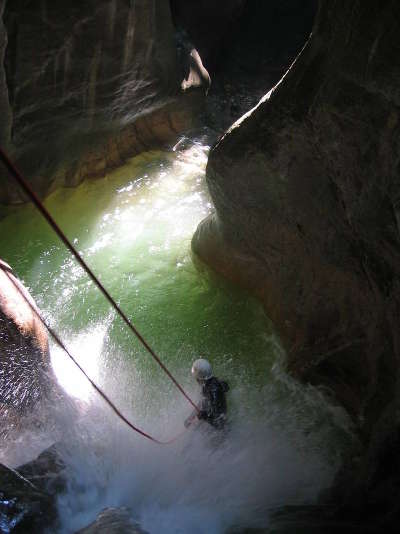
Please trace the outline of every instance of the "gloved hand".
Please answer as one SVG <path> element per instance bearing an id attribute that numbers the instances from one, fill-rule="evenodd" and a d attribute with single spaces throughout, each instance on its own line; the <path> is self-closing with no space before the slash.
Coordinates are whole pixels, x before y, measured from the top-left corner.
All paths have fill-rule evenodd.
<path id="1" fill-rule="evenodd" d="M 207 411 L 203 410 L 200 410 L 197 414 L 197 418 L 200 420 L 204 420 L 207 419 Z"/>

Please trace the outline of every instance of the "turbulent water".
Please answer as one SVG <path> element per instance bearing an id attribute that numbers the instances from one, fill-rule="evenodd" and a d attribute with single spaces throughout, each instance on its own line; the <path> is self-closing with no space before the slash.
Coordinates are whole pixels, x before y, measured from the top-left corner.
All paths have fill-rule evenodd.
<path id="1" fill-rule="evenodd" d="M 52 346 L 52 364 L 60 385 L 75 402 L 55 406 L 47 415 L 47 430 L 24 435 L 24 439 L 2 451 L 2 461 L 15 464 L 36 451 L 39 443 L 57 440 L 68 468 L 68 490 L 58 498 L 62 533 L 70 533 L 90 523 L 105 506 L 128 506 L 134 519 L 149 533 L 221 534 L 234 528 L 267 526 L 270 510 L 280 506 L 313 501 L 320 490 L 329 484 L 340 459 L 341 448 L 348 438 L 345 419 L 340 411 L 326 403 L 319 391 L 296 384 L 281 371 L 285 356 L 260 306 L 251 298 L 217 279 L 192 259 L 189 242 L 197 225 L 212 209 L 205 187 L 205 167 L 209 148 L 204 140 L 184 140 L 168 152 L 149 152 L 135 158 L 101 180 L 87 181 L 75 189 L 62 189 L 50 195 L 45 204 L 93 270 L 194 399 L 199 394 L 189 374 L 192 360 L 203 355 L 211 360 L 217 376 L 231 383 L 228 399 L 231 421 L 229 435 L 220 443 L 200 427 L 187 431 L 170 445 L 159 446 L 134 433 L 115 417 L 58 347 Z M 191 406 L 138 343 L 32 206 L 8 209 L 0 223 L 0 255 L 14 267 L 54 328 L 59 332 L 81 364 L 134 424 L 160 439 L 168 439 L 180 433 Z"/>

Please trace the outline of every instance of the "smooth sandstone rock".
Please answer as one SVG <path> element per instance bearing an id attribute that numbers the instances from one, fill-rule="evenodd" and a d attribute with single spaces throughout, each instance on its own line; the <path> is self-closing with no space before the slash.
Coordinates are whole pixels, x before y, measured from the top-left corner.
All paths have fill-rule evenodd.
<path id="1" fill-rule="evenodd" d="M 178 134 L 174 125 L 179 124 L 180 131 L 191 127 L 199 109 L 202 95 L 178 95 L 180 86 L 176 49 L 169 3 L 155 0 L 137 0 L 130 2 L 124 0 L 90 1 L 72 6 L 59 1 L 53 2 L 46 0 L 27 4 L 21 0 L 12 0 L 0 15 L 0 58 L 6 58 L 0 68 L 0 109 L 8 110 L 7 121 L 1 123 L 1 135 L 5 137 L 12 132 L 12 158 L 32 182 L 37 193 L 44 196 L 59 186 L 75 186 L 87 177 L 102 177 L 110 169 L 123 163 L 126 159 L 146 149 L 174 142 Z M 0 203 L 20 203 L 24 198 L 0 165 Z"/>
<path id="2" fill-rule="evenodd" d="M 233 125 L 212 150 L 207 169 L 207 182 L 216 207 L 214 218 L 201 224 L 193 240 L 194 251 L 219 270 L 250 287 L 260 296 L 286 342 L 289 354 L 289 367 L 298 375 L 320 382 L 330 367 L 337 370 L 337 384 L 331 374 L 327 380 L 342 396 L 347 407 L 355 416 L 364 416 L 379 391 L 379 378 L 393 392 L 394 382 L 389 373 L 375 373 L 381 364 L 389 370 L 395 368 L 397 331 L 389 326 L 398 323 L 394 315 L 398 305 L 398 273 L 399 233 L 396 204 L 399 191 L 397 159 L 398 149 L 397 109 L 400 94 L 396 83 L 400 68 L 385 57 L 388 51 L 397 51 L 394 29 L 398 8 L 390 4 L 378 7 L 372 2 L 353 2 L 357 9 L 340 1 L 333 12 L 328 2 L 322 2 L 319 16 L 310 41 L 283 79 L 254 109 Z M 354 399 L 346 399 L 346 386 L 355 393 Z"/>
<path id="3" fill-rule="evenodd" d="M 185 91 L 191 88 L 196 88 L 200 87 L 204 89 L 205 94 L 207 95 L 211 85 L 211 79 L 209 74 L 207 70 L 204 66 L 202 62 L 201 58 L 198 52 L 195 48 L 191 48 L 191 49 L 188 53 L 188 71 L 184 79 L 181 84 L 182 91 Z"/>
<path id="4" fill-rule="evenodd" d="M 399 2 L 366 0 L 338 1 L 321 0 L 319 11 L 311 36 L 304 49 L 279 83 L 252 110 L 233 125 L 211 151 L 207 169 L 207 181 L 216 209 L 215 214 L 200 225 L 193 239 L 193 250 L 216 270 L 253 291 L 263 302 L 267 312 L 276 325 L 287 348 L 289 371 L 306 382 L 327 387 L 352 416 L 367 451 L 342 488 L 342 497 L 350 494 L 357 476 L 366 495 L 371 489 L 368 480 L 370 472 L 381 472 L 380 486 L 391 486 L 385 479 L 395 475 L 377 467 L 391 435 L 399 427 L 400 311 L 400 234 L 399 125 L 400 79 L 398 26 L 400 18 Z"/>
<path id="5" fill-rule="evenodd" d="M 8 146 L 11 136 L 11 120 L 12 114 L 8 96 L 8 89 L 6 81 L 6 76 L 4 66 L 4 59 L 7 42 L 7 33 L 2 20 L 3 15 L 6 3 L 6 0 L 0 0 L 0 115 L 1 119 L 0 124 L 0 146 Z"/>

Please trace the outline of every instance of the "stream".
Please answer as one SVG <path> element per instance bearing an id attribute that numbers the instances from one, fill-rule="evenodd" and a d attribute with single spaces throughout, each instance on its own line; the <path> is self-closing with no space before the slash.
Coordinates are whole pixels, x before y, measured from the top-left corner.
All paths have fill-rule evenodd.
<path id="1" fill-rule="evenodd" d="M 126 506 L 143 529 L 152 534 L 222 534 L 231 530 L 267 527 L 271 511 L 282 506 L 314 502 L 319 492 L 330 485 L 350 436 L 348 421 L 341 410 L 326 401 L 321 391 L 295 382 L 284 373 L 285 354 L 272 326 L 257 301 L 214 275 L 191 256 L 190 241 L 198 223 L 213 210 L 205 182 L 205 169 L 209 150 L 207 133 L 201 133 L 192 139 L 184 138 L 170 150 L 147 152 L 129 160 L 125 165 L 99 180 L 87 180 L 75 189 L 59 189 L 46 199 L 46 207 L 145 338 L 193 399 L 200 395 L 189 371 L 194 358 L 205 357 L 211 361 L 217 377 L 229 381 L 228 406 L 231 426 L 226 439 L 217 442 L 202 426 L 188 430 L 170 445 L 160 446 L 133 432 L 112 413 L 60 348 L 51 344 L 52 365 L 58 381 L 70 400 L 48 408 L 41 425 L 26 430 L 23 436 L 1 447 L 0 461 L 14 466 L 36 455 L 42 447 L 57 441 L 68 471 L 68 488 L 58 499 L 62 533 L 72 533 L 88 524 L 107 506 Z M 1 208 L 0 231 L 0 256 L 14 268 L 50 322 L 91 377 L 134 424 L 159 439 L 168 439 L 183 432 L 183 421 L 191 413 L 191 406 L 136 340 L 32 205 Z"/>

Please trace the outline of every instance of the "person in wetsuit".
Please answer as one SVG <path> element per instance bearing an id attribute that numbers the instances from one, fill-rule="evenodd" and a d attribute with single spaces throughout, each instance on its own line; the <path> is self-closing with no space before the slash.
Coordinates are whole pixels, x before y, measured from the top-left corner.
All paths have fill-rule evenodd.
<path id="1" fill-rule="evenodd" d="M 213 375 L 212 368 L 209 362 L 204 359 L 198 359 L 193 363 L 192 370 L 192 374 L 201 387 L 202 398 L 199 406 L 200 412 L 195 411 L 186 419 L 185 426 L 188 427 L 196 417 L 201 420 L 205 421 L 215 428 L 220 429 L 224 428 L 226 422 L 227 406 L 225 393 L 229 391 L 229 385 L 224 381 L 220 380 Z"/>

